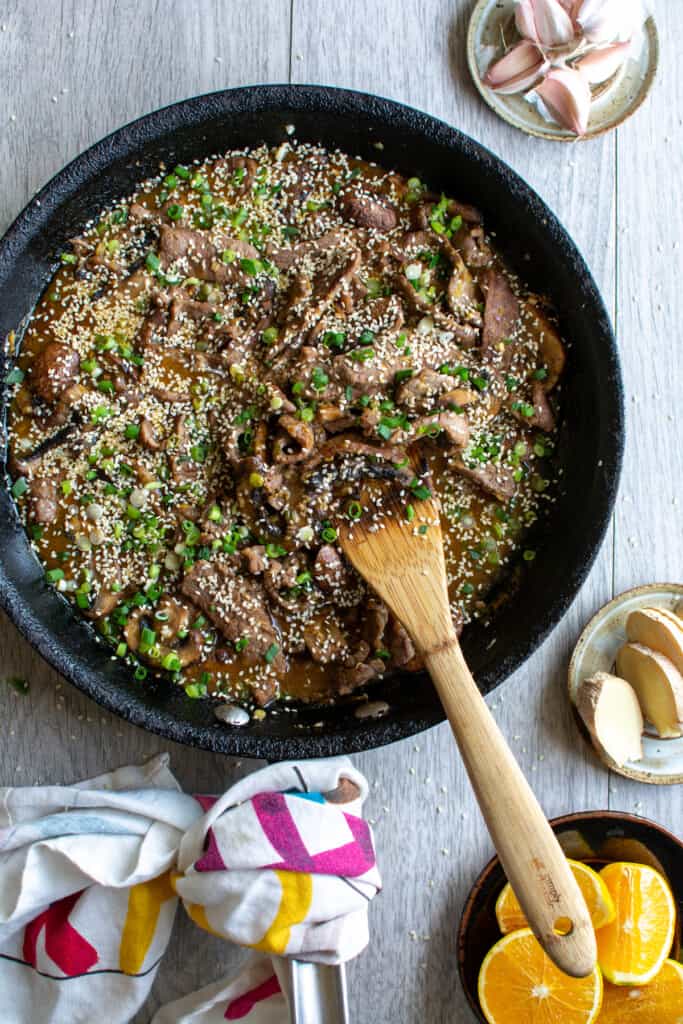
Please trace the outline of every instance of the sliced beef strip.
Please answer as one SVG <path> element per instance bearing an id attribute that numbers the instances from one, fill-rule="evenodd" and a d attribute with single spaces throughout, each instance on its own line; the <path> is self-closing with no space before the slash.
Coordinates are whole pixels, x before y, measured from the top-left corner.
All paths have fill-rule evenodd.
<path id="1" fill-rule="evenodd" d="M 433 430 L 440 430 L 440 436 L 444 437 L 448 444 L 464 449 L 469 442 L 469 425 L 465 416 L 451 411 L 442 411 L 433 414 L 419 417 L 411 424 L 411 437 L 419 438 L 430 435 Z"/>
<path id="2" fill-rule="evenodd" d="M 218 159 L 213 165 L 214 173 L 224 180 L 233 184 L 241 194 L 250 192 L 258 166 L 257 161 L 250 157 L 238 156 L 230 156 Z"/>
<path id="3" fill-rule="evenodd" d="M 334 688 L 339 695 L 346 695 L 363 686 L 384 673 L 386 667 L 384 662 L 380 659 L 373 659 L 367 662 L 358 662 L 347 666 L 343 665 L 338 667 L 335 672 L 332 681 Z"/>
<path id="4" fill-rule="evenodd" d="M 312 573 L 314 579 L 319 588 L 327 595 L 332 596 L 349 588 L 353 583 L 350 569 L 343 560 L 339 552 L 333 545 L 325 544 L 317 552 L 313 566 Z"/>
<path id="5" fill-rule="evenodd" d="M 541 381 L 535 381 L 532 388 L 532 398 L 533 416 L 525 416 L 521 408 L 522 404 L 518 400 L 510 403 L 510 410 L 513 416 L 526 427 L 535 428 L 548 433 L 552 432 L 555 427 L 555 418 L 549 403 L 546 391 Z"/>
<path id="6" fill-rule="evenodd" d="M 57 486 L 56 481 L 38 477 L 34 477 L 30 482 L 29 502 L 30 516 L 31 520 L 40 524 L 48 524 L 54 522 L 58 513 L 58 501 Z"/>
<path id="7" fill-rule="evenodd" d="M 317 274 L 309 301 L 305 305 L 292 307 L 277 342 L 271 349 L 272 357 L 287 349 L 296 339 L 302 339 L 317 323 L 339 294 L 347 285 L 360 266 L 361 256 L 358 249 L 342 254 L 339 260 L 331 259 L 331 265 Z"/>
<path id="8" fill-rule="evenodd" d="M 482 340 L 482 350 L 503 351 L 504 340 L 510 338 L 516 329 L 520 314 L 519 302 L 512 290 L 506 277 L 498 270 L 490 269 L 484 275 L 482 285 L 486 296 Z"/>
<path id="9" fill-rule="evenodd" d="M 315 440 L 315 434 L 312 426 L 290 414 L 286 414 L 277 419 L 279 435 L 275 437 L 273 444 L 273 458 L 275 463 L 290 464 L 303 461 L 309 457 L 314 450 Z"/>
<path id="10" fill-rule="evenodd" d="M 348 430 L 354 426 L 356 422 L 356 417 L 346 412 L 338 406 L 330 403 L 322 403 L 318 405 L 317 414 L 318 418 L 328 433 L 332 434 Z"/>
<path id="11" fill-rule="evenodd" d="M 375 652 L 384 648 L 384 637 L 389 617 L 389 611 L 385 604 L 377 599 L 371 598 L 366 605 L 363 624 L 363 636 L 367 643 L 371 652 Z"/>
<path id="12" fill-rule="evenodd" d="M 348 652 L 348 645 L 346 637 L 336 617 L 329 611 L 323 611 L 311 617 L 306 623 L 303 629 L 303 636 L 305 645 L 313 660 L 324 665 L 340 661 Z"/>
<path id="13" fill-rule="evenodd" d="M 504 503 L 511 499 L 515 495 L 516 486 L 511 469 L 506 466 L 490 463 L 483 466 L 469 467 L 460 459 L 453 459 L 450 464 L 459 474 L 473 481 L 485 491 Z"/>
<path id="14" fill-rule="evenodd" d="M 233 642 L 248 636 L 249 642 L 246 649 L 250 658 L 263 658 L 268 650 L 274 645 L 278 647 L 277 653 L 270 663 L 274 671 L 283 673 L 287 665 L 279 643 L 279 636 L 268 612 L 268 603 L 262 586 L 253 578 L 240 575 L 231 564 L 197 561 L 182 580 L 180 588 L 182 593 L 198 606 L 227 639 Z"/>
<path id="15" fill-rule="evenodd" d="M 462 246 L 463 257 L 467 266 L 477 268 L 488 265 L 492 259 L 492 253 L 486 241 L 485 236 L 484 229 L 480 227 L 474 227 L 468 232 L 463 241 Z"/>
<path id="16" fill-rule="evenodd" d="M 265 546 L 261 545 L 256 545 L 242 549 L 240 553 L 246 573 L 247 572 L 252 575 L 262 575 L 268 566 L 268 561 L 265 555 Z"/>
<path id="17" fill-rule="evenodd" d="M 397 371 L 405 366 L 406 360 L 399 349 L 381 345 L 381 338 L 375 338 L 375 347 L 386 349 L 386 354 L 381 356 L 376 353 L 367 362 L 354 358 L 354 350 L 334 357 L 330 375 L 332 379 L 343 386 L 349 386 L 364 394 L 371 394 L 382 389 L 393 381 Z"/>
<path id="18" fill-rule="evenodd" d="M 384 233 L 390 231 L 398 225 L 398 216 L 396 210 L 388 201 L 357 195 L 348 192 L 340 197 L 340 209 L 341 215 L 344 219 L 364 228 L 373 229 Z"/>
<path id="19" fill-rule="evenodd" d="M 174 296 L 170 306 L 167 333 L 169 338 L 179 331 L 186 320 L 197 322 L 212 316 L 216 310 L 215 306 L 208 302 L 196 301 L 181 294 Z"/>
<path id="20" fill-rule="evenodd" d="M 476 307 L 478 299 L 478 289 L 460 254 L 454 251 L 452 262 L 452 269 L 447 288 L 447 301 L 450 308 L 455 315 L 464 319 L 472 319 L 477 323 L 481 323 L 480 314 Z"/>
<path id="21" fill-rule="evenodd" d="M 240 257 L 258 258 L 259 253 L 253 246 L 238 239 L 230 237 L 223 238 L 218 246 L 213 243 L 205 232 L 186 228 L 162 225 L 160 230 L 159 255 L 163 269 L 167 269 L 172 265 L 181 260 L 185 262 L 188 275 L 209 282 L 242 284 L 247 280 L 237 261 L 225 264 L 220 256 L 224 250 L 232 250 Z"/>
<path id="22" fill-rule="evenodd" d="M 424 413 L 433 408 L 436 399 L 442 394 L 454 389 L 458 383 L 457 379 L 426 367 L 398 385 L 395 395 L 396 404 L 412 413 Z"/>
<path id="23" fill-rule="evenodd" d="M 416 652 L 413 642 L 405 629 L 399 621 L 392 616 L 385 637 L 385 644 L 390 654 L 390 667 L 395 668 L 406 668 L 412 671 L 419 670 L 423 665 L 422 659 Z"/>
<path id="24" fill-rule="evenodd" d="M 361 456 L 365 459 L 376 460 L 391 467 L 390 475 L 400 481 L 410 482 L 415 474 L 407 462 L 406 448 L 396 445 L 375 445 L 360 441 L 357 435 L 349 434 L 338 434 L 329 439 L 316 450 L 303 467 L 303 474 L 306 478 L 323 463 L 345 456 Z M 365 471 L 366 475 L 372 475 L 373 465 L 365 463 Z"/>
<path id="25" fill-rule="evenodd" d="M 76 383 L 78 379 L 80 364 L 78 353 L 71 347 L 60 342 L 53 341 L 48 343 L 36 356 L 33 361 L 30 379 L 31 390 L 39 397 L 49 404 L 58 400 L 70 386 Z"/>
<path id="26" fill-rule="evenodd" d="M 446 215 L 449 220 L 459 215 L 466 224 L 481 224 L 482 216 L 479 210 L 472 205 L 459 202 L 455 200 L 450 200 L 446 210 Z M 422 201 L 413 207 L 411 213 L 411 222 L 417 230 L 429 228 L 434 201 Z"/>
<path id="27" fill-rule="evenodd" d="M 316 257 L 329 250 L 338 248 L 348 242 L 347 238 L 341 230 L 336 229 L 325 233 L 315 239 L 301 242 L 291 247 L 272 250 L 267 250 L 268 258 L 281 270 L 285 271 L 303 262 L 309 257 Z"/>

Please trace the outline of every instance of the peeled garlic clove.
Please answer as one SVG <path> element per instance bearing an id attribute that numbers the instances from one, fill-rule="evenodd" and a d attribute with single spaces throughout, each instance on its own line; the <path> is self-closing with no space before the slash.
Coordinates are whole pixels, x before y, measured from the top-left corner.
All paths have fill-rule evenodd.
<path id="1" fill-rule="evenodd" d="M 630 39 L 637 27 L 638 15 L 638 0 L 583 0 L 575 15 L 575 19 L 585 37 L 589 42 L 604 43 Z"/>
<path id="2" fill-rule="evenodd" d="M 526 91 L 534 85 L 540 75 L 548 69 L 549 65 L 539 48 L 532 41 L 524 40 L 511 48 L 505 56 L 490 66 L 483 79 L 484 83 L 497 92 L 503 94 L 509 94 Z"/>
<path id="3" fill-rule="evenodd" d="M 561 46 L 571 41 L 575 34 L 571 19 L 567 11 L 558 0 L 519 0 L 515 10 L 516 27 L 521 35 L 543 46 L 550 47 Z"/>
<path id="4" fill-rule="evenodd" d="M 584 135 L 586 131 L 590 112 L 591 96 L 589 83 L 584 76 L 577 71 L 569 69 L 555 68 L 550 70 L 542 82 L 536 87 L 536 91 L 556 121 L 578 135 Z"/>
<path id="5" fill-rule="evenodd" d="M 573 67 L 578 69 L 590 84 L 598 84 L 607 80 L 619 69 L 626 59 L 630 49 L 631 41 L 598 48 L 588 53 L 573 63 Z"/>

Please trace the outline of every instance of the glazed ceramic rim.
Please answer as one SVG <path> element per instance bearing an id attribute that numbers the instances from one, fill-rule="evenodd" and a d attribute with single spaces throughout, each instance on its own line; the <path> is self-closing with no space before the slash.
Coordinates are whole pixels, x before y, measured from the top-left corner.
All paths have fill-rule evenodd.
<path id="1" fill-rule="evenodd" d="M 472 994 L 465 980 L 464 964 L 467 958 L 466 942 L 475 903 L 482 888 L 492 872 L 500 863 L 499 855 L 495 854 L 486 864 L 477 877 L 471 887 L 463 908 L 458 929 L 457 946 L 458 973 L 462 989 L 471 1008 L 480 1021 L 484 1021 L 483 1013 L 477 999 Z M 549 819 L 549 823 L 554 832 L 564 825 L 585 821 L 606 820 L 617 822 L 636 823 L 660 834 L 663 838 L 679 848 L 683 856 L 683 841 L 664 826 L 645 817 L 627 812 L 608 810 L 591 810 L 593 811 L 574 812 Z"/>
<path id="2" fill-rule="evenodd" d="M 659 37 L 653 15 L 648 15 L 643 24 L 651 52 L 651 58 L 640 88 L 635 98 L 614 121 L 599 128 L 590 129 L 582 137 L 569 132 L 561 134 L 534 128 L 525 124 L 493 103 L 491 97 L 491 90 L 482 82 L 476 60 L 475 43 L 475 33 L 477 26 L 477 18 L 492 0 L 478 0 L 469 19 L 466 45 L 468 69 L 476 89 L 489 108 L 507 124 L 533 137 L 552 142 L 573 143 L 595 139 L 612 131 L 627 121 L 641 106 L 651 91 L 659 66 Z"/>
<path id="3" fill-rule="evenodd" d="M 597 627 L 606 614 L 630 598 L 664 590 L 669 590 L 680 595 L 683 600 L 683 584 L 665 583 L 654 583 L 634 587 L 622 592 L 601 607 L 591 618 L 580 633 L 570 659 L 567 675 L 567 689 L 572 711 L 580 733 L 595 755 L 608 769 L 630 780 L 655 785 L 670 785 L 683 784 L 683 773 L 655 776 L 648 772 L 619 765 L 606 755 L 597 750 L 591 741 L 586 727 L 577 709 L 572 692 L 572 679 L 576 674 L 580 647 L 586 647 L 588 637 Z"/>

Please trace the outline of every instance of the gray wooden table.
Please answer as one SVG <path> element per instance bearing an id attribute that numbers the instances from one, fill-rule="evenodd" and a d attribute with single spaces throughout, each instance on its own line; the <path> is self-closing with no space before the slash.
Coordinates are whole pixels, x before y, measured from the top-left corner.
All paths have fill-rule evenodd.
<path id="1" fill-rule="evenodd" d="M 346 86 L 384 94 L 431 112 L 475 137 L 511 164 L 557 212 L 589 261 L 616 324 L 625 375 L 628 427 L 625 469 L 613 525 L 587 582 L 565 619 L 534 657 L 490 698 L 490 705 L 550 816 L 590 807 L 636 810 L 683 834 L 681 788 L 642 786 L 608 775 L 587 750 L 573 725 L 564 692 L 567 657 L 586 618 L 614 594 L 639 583 L 683 579 L 680 492 L 683 464 L 680 417 L 683 290 L 680 286 L 683 182 L 680 51 L 683 35 L 677 0 L 657 0 L 656 15 L 663 47 L 659 78 L 647 103 L 629 123 L 605 138 L 572 146 L 533 141 L 501 122 L 481 103 L 468 78 L 463 40 L 472 0 L 195 0 L 55 0 L 51 4 L 6 0 L 0 4 L 0 65 L 4 73 L 0 116 L 0 231 L 4 229 L 38 187 L 82 149 L 132 118 L 175 100 L 225 87 L 263 82 L 312 82 Z M 371 909 L 372 946 L 349 969 L 355 1024 L 441 1024 L 472 1021 L 457 980 L 455 936 L 462 903 L 491 846 L 446 726 L 425 735 L 355 758 L 373 786 L 368 814 L 375 822 L 385 889 Z M 192 791 L 217 792 L 255 765 L 168 744 L 103 712 L 53 673 L 5 619 L 0 622 L 0 676 L 17 674 L 31 680 L 28 697 L 0 687 L 0 785 L 72 781 L 167 749 L 181 783 Z M 241 954 L 180 918 L 148 1005 L 135 1021 L 148 1021 L 155 1006 L 216 978 L 240 960 Z"/>

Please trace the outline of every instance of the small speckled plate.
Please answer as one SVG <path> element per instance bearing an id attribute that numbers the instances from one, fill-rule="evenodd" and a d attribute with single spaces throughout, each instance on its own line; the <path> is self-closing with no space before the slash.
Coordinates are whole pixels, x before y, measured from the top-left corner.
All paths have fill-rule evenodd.
<path id="1" fill-rule="evenodd" d="M 648 16 L 634 42 L 631 55 L 611 78 L 593 89 L 593 99 L 587 133 L 580 138 L 559 125 L 546 119 L 533 103 L 526 100 L 523 94 L 503 95 L 494 92 L 481 81 L 492 60 L 503 55 L 505 45 L 509 45 L 519 38 L 514 27 L 514 0 L 478 0 L 470 19 L 467 40 L 467 54 L 469 69 L 476 87 L 487 104 L 508 123 L 531 135 L 553 141 L 574 142 L 597 137 L 621 124 L 637 110 L 649 92 L 657 72 L 659 51 L 658 37 L 654 19 Z"/>
<path id="2" fill-rule="evenodd" d="M 623 593 L 601 608 L 584 629 L 575 648 L 569 665 L 568 680 L 569 694 L 577 721 L 586 739 L 590 744 L 588 732 L 576 709 L 576 699 L 581 682 L 598 671 L 613 672 L 617 650 L 626 640 L 625 624 L 629 613 L 641 607 L 656 607 L 680 613 L 683 602 L 683 585 L 662 583 L 641 586 Z M 610 769 L 626 777 L 642 782 L 657 784 L 683 783 L 683 737 L 664 740 L 658 737 L 653 727 L 646 722 L 646 731 L 643 737 L 643 760 L 631 761 L 621 766 L 595 752 Z"/>

